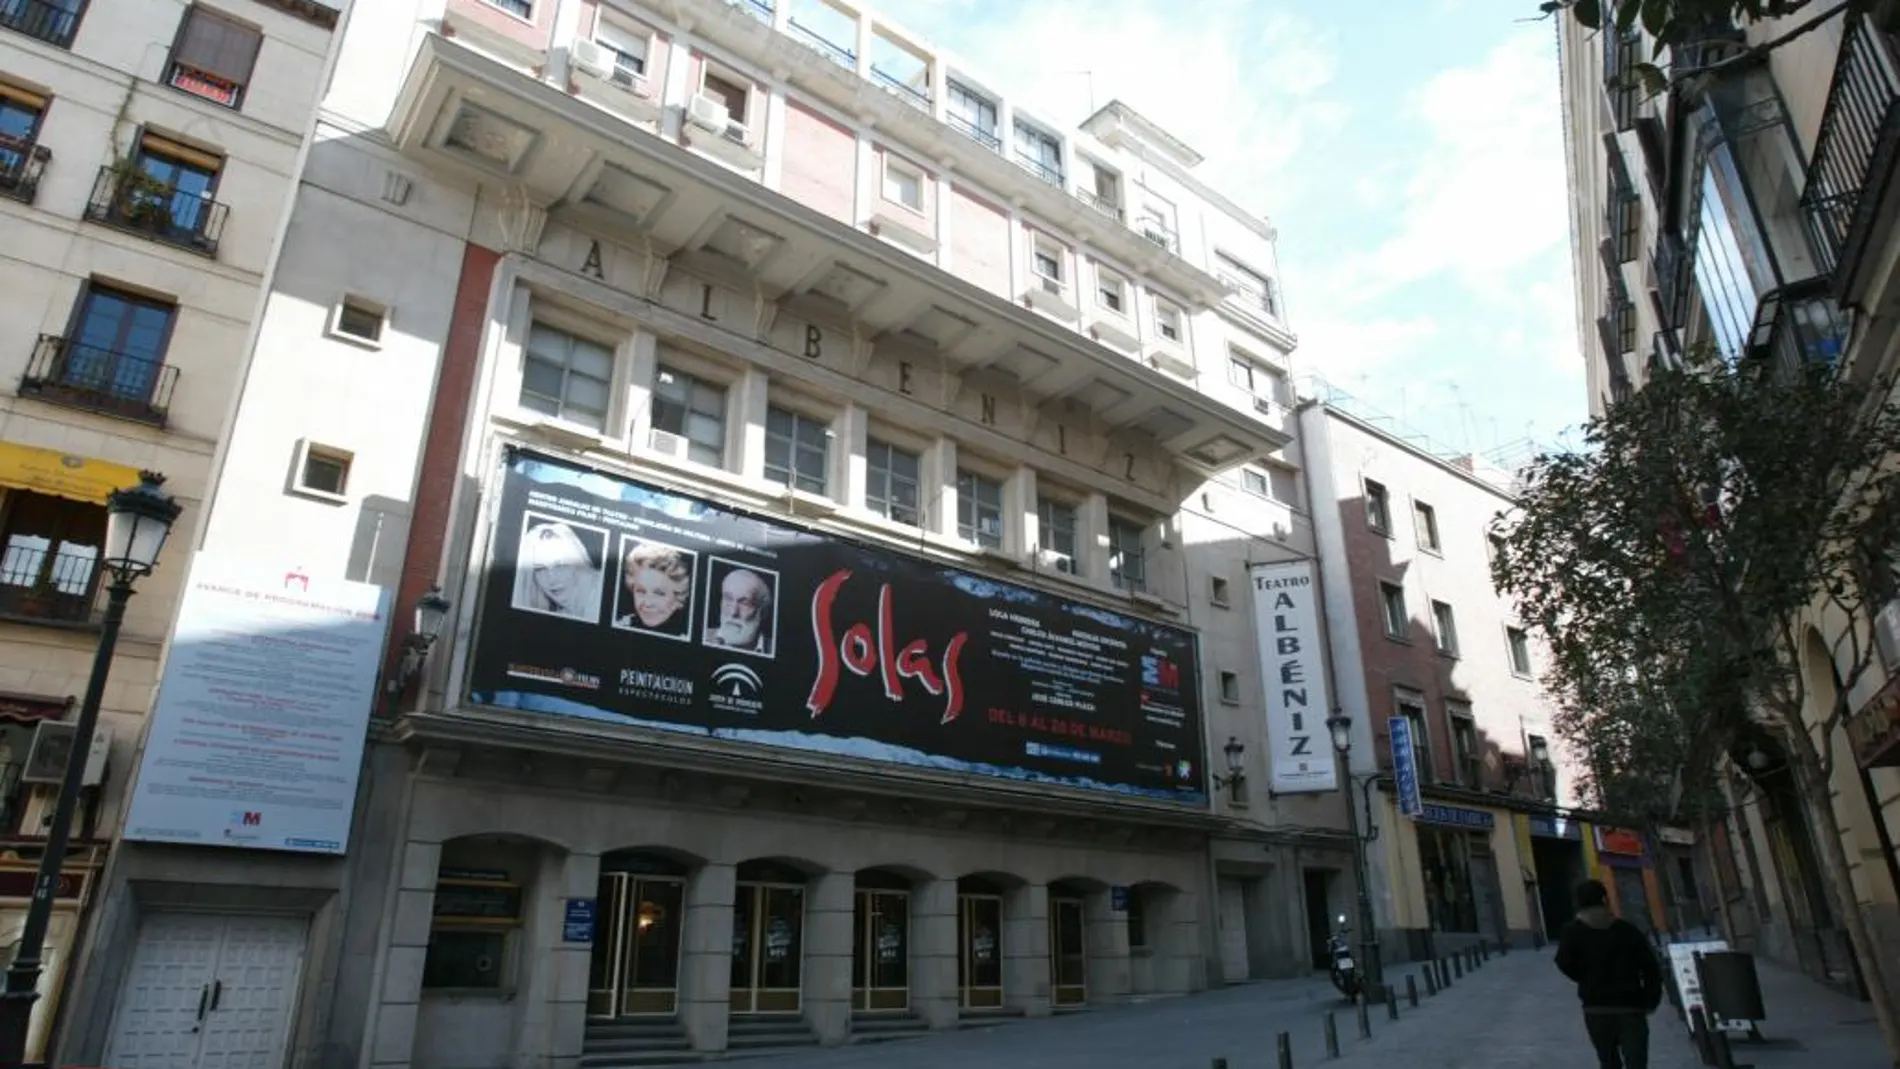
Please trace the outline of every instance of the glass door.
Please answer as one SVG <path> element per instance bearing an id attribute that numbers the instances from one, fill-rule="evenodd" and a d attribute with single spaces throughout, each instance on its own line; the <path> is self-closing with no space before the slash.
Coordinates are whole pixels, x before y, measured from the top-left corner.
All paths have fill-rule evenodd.
<path id="1" fill-rule="evenodd" d="M 958 969 L 959 1003 L 961 1008 L 979 1009 L 998 1008 L 1003 1005 L 1001 936 L 1002 898 L 993 895 L 965 894 L 959 896 Z"/>
<path id="2" fill-rule="evenodd" d="M 856 892 L 854 923 L 855 949 L 853 964 L 853 1008 L 859 1010 L 900 1010 L 908 1008 L 908 892 L 887 890 L 861 890 Z"/>
<path id="3" fill-rule="evenodd" d="M 803 887 L 793 885 L 738 884 L 736 892 L 733 920 L 730 1006 L 733 1012 L 742 1014 L 799 1011 L 802 949 Z"/>
<path id="4" fill-rule="evenodd" d="M 601 876 L 598 898 L 599 923 L 590 963 L 588 1014 L 595 1017 L 673 1015 L 677 1008 L 677 989 L 682 929 L 684 882 L 676 879 L 642 877 L 623 872 L 608 872 Z"/>
<path id="5" fill-rule="evenodd" d="M 1087 1001 L 1086 978 L 1087 966 L 1083 900 L 1074 898 L 1050 898 L 1050 948 L 1053 1003 L 1057 1006 L 1084 1005 Z"/>

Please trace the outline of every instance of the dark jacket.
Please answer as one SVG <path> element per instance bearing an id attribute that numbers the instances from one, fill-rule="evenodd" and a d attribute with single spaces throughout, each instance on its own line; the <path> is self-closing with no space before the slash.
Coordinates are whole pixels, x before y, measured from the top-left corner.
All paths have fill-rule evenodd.
<path id="1" fill-rule="evenodd" d="M 1663 999 L 1662 977 L 1657 958 L 1640 929 L 1600 907 L 1581 911 L 1562 933 L 1556 959 L 1558 969 L 1575 983 L 1583 1007 L 1587 1010 L 1634 1010 L 1646 1013 L 1654 1011 Z"/>

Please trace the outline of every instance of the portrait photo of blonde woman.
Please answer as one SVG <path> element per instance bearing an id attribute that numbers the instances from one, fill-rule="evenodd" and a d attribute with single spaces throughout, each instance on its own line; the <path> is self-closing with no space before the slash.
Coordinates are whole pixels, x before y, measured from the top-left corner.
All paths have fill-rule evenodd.
<path id="1" fill-rule="evenodd" d="M 519 610 L 557 616 L 590 623 L 599 623 L 607 532 L 597 528 L 527 512 L 517 555 L 512 607 Z"/>
<path id="2" fill-rule="evenodd" d="M 698 554 L 654 541 L 623 535 L 621 539 L 622 557 L 613 623 L 614 627 L 680 640 L 689 638 Z"/>

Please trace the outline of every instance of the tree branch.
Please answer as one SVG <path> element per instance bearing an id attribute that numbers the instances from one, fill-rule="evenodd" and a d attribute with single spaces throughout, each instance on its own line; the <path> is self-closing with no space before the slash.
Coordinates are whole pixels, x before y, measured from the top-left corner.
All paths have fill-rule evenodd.
<path id="1" fill-rule="evenodd" d="M 1849 5 L 1844 4 L 1814 15 L 1774 38 L 1747 47 L 1742 51 L 1711 64 L 1670 71 L 1669 84 L 1677 85 L 1691 78 L 1715 74 L 1758 58 L 1798 38 L 1814 31 L 1847 9 Z M 1808 0 L 1802 1 L 1783 11 L 1784 17 L 1808 5 Z"/>

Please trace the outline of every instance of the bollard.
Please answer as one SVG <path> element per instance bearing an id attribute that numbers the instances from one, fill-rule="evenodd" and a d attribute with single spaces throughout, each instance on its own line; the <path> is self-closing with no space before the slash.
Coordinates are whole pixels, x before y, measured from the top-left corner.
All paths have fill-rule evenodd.
<path id="1" fill-rule="evenodd" d="M 1462 956 L 1454 955 L 1452 959 L 1452 965 L 1455 978 L 1461 978 L 1464 976 L 1464 968 Z"/>
<path id="2" fill-rule="evenodd" d="M 1332 1011 L 1327 1011 L 1324 1020 L 1324 1037 L 1326 1050 L 1328 1058 L 1335 1059 L 1340 1056 L 1338 1036 L 1336 1022 Z"/>
<path id="3" fill-rule="evenodd" d="M 1482 957 L 1484 961 L 1488 961 L 1491 955 L 1490 946 L 1488 941 L 1481 944 Z"/>
<path id="4" fill-rule="evenodd" d="M 1385 1001 L 1388 1011 L 1388 1018 L 1392 1021 L 1398 1021 L 1400 1014 L 1396 992 L 1390 985 L 1386 985 L 1383 990 Z"/>
<path id="5" fill-rule="evenodd" d="M 1427 995 L 1435 997 L 1438 993 L 1438 987 L 1435 967 L 1428 962 L 1424 971 Z"/>
<path id="6" fill-rule="evenodd" d="M 1359 1034 L 1361 1039 L 1370 1039 L 1372 1035 L 1369 1013 L 1369 1000 L 1364 992 L 1356 1001 L 1356 1011 Z"/>
<path id="7" fill-rule="evenodd" d="M 1406 977 L 1407 996 L 1410 1007 L 1416 1009 L 1419 1004 L 1419 997 L 1415 974 L 1408 974 Z"/>
<path id="8" fill-rule="evenodd" d="M 1440 992 L 1449 989 L 1452 983 L 1452 975 L 1450 965 L 1443 959 L 1439 959 L 1436 964 Z"/>
<path id="9" fill-rule="evenodd" d="M 1277 1038 L 1278 1069 L 1294 1069 L 1290 1036 L 1288 1032 L 1283 1031 L 1278 1033 Z"/>
<path id="10" fill-rule="evenodd" d="M 1213 1057 L 1210 1069 L 1228 1069 L 1228 1060 L 1223 1057 Z"/>

